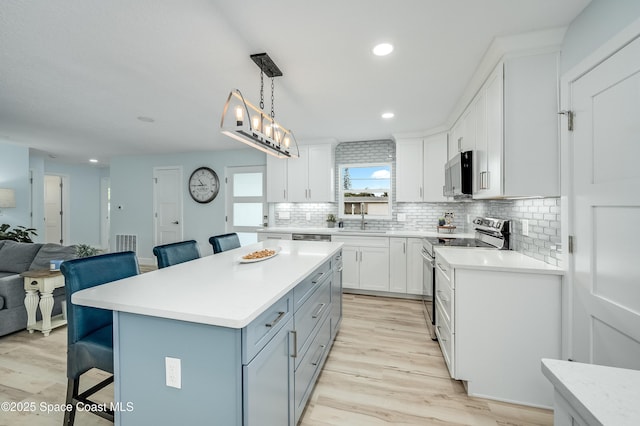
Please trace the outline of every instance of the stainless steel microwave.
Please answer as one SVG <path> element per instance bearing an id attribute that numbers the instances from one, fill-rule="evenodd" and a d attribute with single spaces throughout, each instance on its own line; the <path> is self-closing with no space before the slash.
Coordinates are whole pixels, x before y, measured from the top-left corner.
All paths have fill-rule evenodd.
<path id="1" fill-rule="evenodd" d="M 457 199 L 464 198 L 471 198 L 473 190 L 472 186 L 473 180 L 473 167 L 472 165 L 473 151 L 466 151 L 459 153 L 446 163 L 445 168 L 445 178 L 444 195 L 448 197 L 453 197 Z"/>

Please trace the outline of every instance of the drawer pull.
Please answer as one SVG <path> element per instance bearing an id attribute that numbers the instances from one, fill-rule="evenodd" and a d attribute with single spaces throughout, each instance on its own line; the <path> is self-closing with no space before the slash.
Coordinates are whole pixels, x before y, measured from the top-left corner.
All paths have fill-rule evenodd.
<path id="1" fill-rule="evenodd" d="M 326 305 L 326 303 L 321 303 L 323 304 L 317 305 L 319 306 L 317 310 L 313 315 L 312 313 L 312 318 L 314 319 L 319 317 L 321 313 L 324 309 Z"/>
<path id="2" fill-rule="evenodd" d="M 278 316 L 270 323 L 264 324 L 266 325 L 264 326 L 269 328 L 274 326 L 284 317 L 285 313 L 284 311 L 280 311 L 278 314 Z"/>
<path id="3" fill-rule="evenodd" d="M 313 284 L 317 284 L 322 277 L 325 273 L 326 272 L 322 272 L 318 274 L 312 281 Z"/>
<path id="4" fill-rule="evenodd" d="M 293 336 L 293 343 L 294 353 L 290 356 L 293 358 L 297 358 L 298 354 L 297 345 L 297 331 L 295 330 L 290 331 L 290 332 Z"/>
<path id="5" fill-rule="evenodd" d="M 316 360 L 310 363 L 314 366 L 316 366 L 319 364 L 325 349 L 326 345 L 321 345 L 319 348 L 320 353 Z"/>

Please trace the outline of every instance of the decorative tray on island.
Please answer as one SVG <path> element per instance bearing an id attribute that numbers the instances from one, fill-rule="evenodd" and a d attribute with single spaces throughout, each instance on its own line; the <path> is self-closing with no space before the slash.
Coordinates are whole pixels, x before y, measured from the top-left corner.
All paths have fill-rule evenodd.
<path id="1" fill-rule="evenodd" d="M 279 247 L 275 247 L 271 248 L 267 248 L 248 253 L 242 256 L 238 259 L 240 263 L 251 263 L 263 261 L 274 257 L 280 252 L 281 248 Z"/>

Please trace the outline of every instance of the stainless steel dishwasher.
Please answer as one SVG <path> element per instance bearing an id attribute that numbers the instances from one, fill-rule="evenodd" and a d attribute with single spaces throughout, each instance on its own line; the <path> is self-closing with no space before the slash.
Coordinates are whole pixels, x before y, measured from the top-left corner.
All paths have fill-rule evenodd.
<path id="1" fill-rule="evenodd" d="M 292 240 L 303 241 L 321 241 L 330 242 L 331 240 L 331 235 L 327 234 L 311 234 L 296 233 L 292 234 Z"/>

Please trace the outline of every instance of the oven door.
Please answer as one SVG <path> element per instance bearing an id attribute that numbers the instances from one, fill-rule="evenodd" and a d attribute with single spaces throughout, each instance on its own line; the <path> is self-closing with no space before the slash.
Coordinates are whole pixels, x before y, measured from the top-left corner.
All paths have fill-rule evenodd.
<path id="1" fill-rule="evenodd" d="M 430 333 L 432 340 L 437 340 L 435 332 L 435 300 L 434 296 L 435 274 L 435 261 L 428 251 L 423 246 L 421 253 L 423 260 L 423 311 L 426 323 Z"/>

